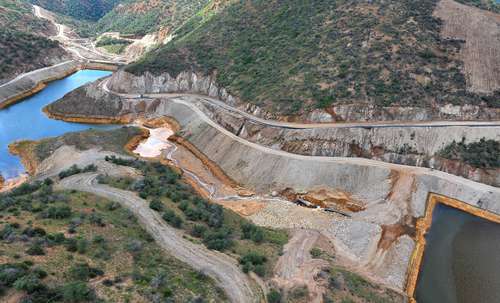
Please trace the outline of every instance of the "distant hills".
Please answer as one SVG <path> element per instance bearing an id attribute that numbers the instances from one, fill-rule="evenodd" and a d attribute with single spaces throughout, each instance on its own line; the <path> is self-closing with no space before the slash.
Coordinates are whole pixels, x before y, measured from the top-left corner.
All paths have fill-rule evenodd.
<path id="1" fill-rule="evenodd" d="M 31 3 L 38 5 L 48 10 L 78 19 L 97 21 L 113 8 L 116 5 L 121 1 L 119 0 L 30 0 Z"/>
<path id="2" fill-rule="evenodd" d="M 65 56 L 65 52 L 60 48 L 58 43 L 47 39 L 47 35 L 55 32 L 55 28 L 52 28 L 51 24 L 36 17 L 32 12 L 32 6 L 25 1 L 19 0 L 0 0 L 0 84 L 8 80 L 21 73 L 54 64 Z"/>

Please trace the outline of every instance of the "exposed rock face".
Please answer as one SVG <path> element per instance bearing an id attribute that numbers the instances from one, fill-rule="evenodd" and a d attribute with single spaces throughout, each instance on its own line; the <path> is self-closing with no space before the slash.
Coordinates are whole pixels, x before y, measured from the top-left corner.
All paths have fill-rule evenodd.
<path id="1" fill-rule="evenodd" d="M 223 88 L 218 87 L 212 77 L 204 77 L 192 72 L 181 72 L 176 78 L 172 77 L 167 73 L 157 76 L 147 73 L 141 76 L 136 76 L 130 73 L 123 71 L 119 71 L 113 75 L 108 84 L 111 90 L 121 93 L 135 94 L 156 93 L 191 93 L 207 95 L 211 97 L 217 98 L 231 105 L 235 105 L 240 102 Z"/>
<path id="2" fill-rule="evenodd" d="M 491 185 L 500 186 L 500 170 L 475 168 L 460 162 L 443 159 L 437 155 L 440 150 L 454 141 L 459 142 L 466 137 L 466 143 L 478 141 L 482 138 L 500 141 L 500 127 L 397 127 L 375 128 L 330 128 L 296 129 L 273 127 L 248 121 L 242 116 L 208 104 L 199 105 L 206 115 L 230 132 L 246 140 L 275 149 L 308 156 L 349 157 L 359 157 L 406 165 L 428 167 L 465 177 L 469 179 Z M 50 113 L 56 116 L 74 117 L 76 112 L 85 113 L 83 117 L 112 118 L 151 114 L 162 101 L 149 99 L 139 100 L 122 98 L 104 93 L 96 83 L 78 89 L 47 108 Z M 126 79 L 118 82 L 119 77 L 128 78 L 130 74 L 119 72 L 118 77 L 112 77 L 111 81 L 122 91 L 127 90 Z M 145 93 L 139 89 L 132 88 L 133 93 Z M 178 78 L 175 83 L 179 80 L 186 83 L 192 83 L 184 79 Z M 125 123 L 131 119 L 124 119 Z"/>
<path id="3" fill-rule="evenodd" d="M 230 113 L 213 106 L 203 105 L 208 109 L 204 112 L 226 129 L 247 140 L 276 149 L 303 155 L 338 157 L 361 157 L 399 164 L 428 167 L 444 171 L 483 183 L 500 186 L 500 170 L 475 168 L 458 161 L 454 161 L 441 158 L 438 154 L 440 150 L 454 141 L 459 142 L 465 137 L 467 143 L 478 141 L 482 138 L 500 141 L 500 127 L 417 127 L 359 128 L 332 128 L 294 129 L 273 127 L 248 121 L 238 114 Z"/>
<path id="4" fill-rule="evenodd" d="M 346 121 L 416 121 L 443 120 L 495 120 L 500 119 L 500 109 L 492 108 L 482 105 L 457 105 L 447 104 L 441 107 L 428 108 L 416 107 L 378 107 L 372 104 L 361 103 L 359 104 L 343 104 L 335 105 L 328 111 L 317 110 L 308 115 L 308 120 L 317 122 Z"/>
<path id="5" fill-rule="evenodd" d="M 368 121 L 372 120 L 383 121 L 391 121 L 395 120 L 404 121 L 447 120 L 485 120 L 500 119 L 500 110 L 479 105 L 475 106 L 471 105 L 457 106 L 449 104 L 443 107 L 428 108 L 412 107 L 377 107 L 372 104 L 360 104 L 338 105 L 326 110 L 316 109 L 303 118 L 307 121 L 314 122 L 359 121 Z M 214 76 L 203 76 L 190 71 L 182 72 L 175 78 L 166 73 L 156 76 L 146 72 L 140 77 L 124 71 L 120 71 L 114 74 L 109 84 L 110 89 L 117 92 L 134 94 L 157 93 L 189 93 L 205 95 L 216 98 L 251 113 L 256 116 L 268 119 L 285 120 L 293 120 L 298 117 L 279 116 L 269 112 L 265 111 L 256 105 L 242 102 L 237 96 L 231 95 L 228 91 L 216 84 Z"/>

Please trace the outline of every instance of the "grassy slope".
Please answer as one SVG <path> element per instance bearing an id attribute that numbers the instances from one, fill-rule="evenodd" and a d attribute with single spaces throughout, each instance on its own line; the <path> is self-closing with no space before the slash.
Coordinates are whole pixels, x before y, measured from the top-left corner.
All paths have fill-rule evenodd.
<path id="1" fill-rule="evenodd" d="M 480 97 L 466 94 L 462 62 L 456 60 L 459 43 L 442 41 L 439 36 L 440 21 L 431 16 L 437 0 L 410 1 L 385 1 L 375 0 L 370 4 L 364 1 L 291 0 L 281 1 L 242 0 L 223 2 L 227 7 L 219 13 L 203 11 L 186 23 L 177 33 L 177 37 L 169 44 L 150 53 L 144 60 L 128 67 L 129 71 L 138 74 L 148 71 L 155 73 L 168 72 L 174 75 L 183 70 L 194 70 L 209 74 L 217 71 L 217 82 L 245 101 L 265 106 L 271 110 L 288 114 L 319 107 L 327 107 L 334 103 L 368 102 L 378 105 L 429 106 L 433 104 L 453 103 L 458 104 L 481 102 Z"/>
<path id="2" fill-rule="evenodd" d="M 31 268 L 39 268 L 49 274 L 40 281 L 47 288 L 57 293 L 63 293 L 60 289 L 75 281 L 80 281 L 95 292 L 99 298 L 109 302 L 150 302 L 160 299 L 164 300 L 168 298 L 174 302 L 186 302 L 195 297 L 201 297 L 218 302 L 225 300 L 223 293 L 210 278 L 193 270 L 188 266 L 162 251 L 139 225 L 132 214 L 118 205 L 89 194 L 74 192 L 51 192 L 47 186 L 34 193 L 9 198 L 0 196 L 0 258 L 3 264 L 12 264 L 22 262 L 32 262 Z M 85 264 L 103 271 L 102 275 L 90 279 L 75 269 L 77 264 Z M 7 269 L 0 268 L 0 287 L 5 293 L 11 294 L 16 286 L 5 285 Z M 68 207 L 72 210 L 68 217 L 55 218 L 51 210 Z M 44 253 L 40 256 L 30 256 L 27 250 L 36 243 L 40 245 Z M 41 291 L 23 293 L 35 300 L 30 302 L 45 302 Z M 47 234 L 29 235 L 29 229 L 40 228 Z M 60 241 L 52 240 L 57 233 L 64 235 Z M 76 302 L 64 298 L 49 301 Z M 96 298 L 87 301 L 97 302 Z"/>
<path id="3" fill-rule="evenodd" d="M 15 74 L 47 66 L 48 62 L 47 58 L 49 54 L 57 56 L 60 56 L 65 53 L 59 48 L 58 43 L 50 40 L 43 36 L 48 34 L 50 30 L 49 24 L 37 18 L 33 15 L 31 6 L 24 2 L 19 0 L 0 0 L 0 54 L 0 79 L 6 79 L 15 76 Z"/>
<path id="4" fill-rule="evenodd" d="M 119 0 L 30 0 L 31 3 L 38 5 L 47 9 L 54 12 L 73 17 L 73 18 L 80 19 L 96 21 L 103 16 L 108 12 L 116 5 L 121 1 Z"/>
<path id="5" fill-rule="evenodd" d="M 116 7 L 97 22 L 96 27 L 98 32 L 118 31 L 124 34 L 131 34 L 142 35 L 159 30 L 161 28 L 165 28 L 169 30 L 176 28 L 184 22 L 192 15 L 203 7 L 209 0 L 167 0 L 151 1 L 135 0 Z"/>

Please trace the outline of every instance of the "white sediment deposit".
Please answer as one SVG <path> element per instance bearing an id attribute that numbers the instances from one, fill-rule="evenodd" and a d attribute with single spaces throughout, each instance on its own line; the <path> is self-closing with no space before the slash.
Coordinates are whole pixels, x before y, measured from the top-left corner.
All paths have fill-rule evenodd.
<path id="1" fill-rule="evenodd" d="M 172 144 L 168 140 L 169 137 L 174 134 L 173 130 L 166 128 L 158 128 L 154 129 L 149 129 L 150 136 L 144 141 L 140 143 L 134 151 L 136 153 L 142 157 L 149 158 L 153 158 L 157 157 L 161 155 L 162 150 L 169 148 Z"/>

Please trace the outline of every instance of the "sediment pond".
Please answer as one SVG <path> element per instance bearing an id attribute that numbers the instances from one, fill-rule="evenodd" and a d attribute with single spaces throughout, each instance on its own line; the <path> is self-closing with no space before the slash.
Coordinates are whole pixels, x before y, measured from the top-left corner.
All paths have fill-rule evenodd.
<path id="1" fill-rule="evenodd" d="M 41 138 L 61 135 L 68 132 L 75 131 L 79 131 L 91 128 L 110 128 L 111 126 L 71 123 L 49 119 L 42 111 L 42 107 L 59 99 L 69 92 L 87 83 L 109 75 L 112 72 L 93 70 L 83 70 L 63 79 L 52 82 L 44 89 L 40 92 L 18 103 L 0 111 L 0 174 L 6 179 L 17 177 L 24 171 L 24 169 L 18 157 L 11 155 L 8 150 L 8 145 L 14 141 L 27 139 L 36 140 Z"/>
<path id="2" fill-rule="evenodd" d="M 499 302 L 500 294 L 500 224 L 470 214 L 452 207 L 437 203 L 434 211 L 431 227 L 426 237 L 427 244 L 425 250 L 422 266 L 418 281 L 416 292 L 417 303 L 488 303 Z"/>

